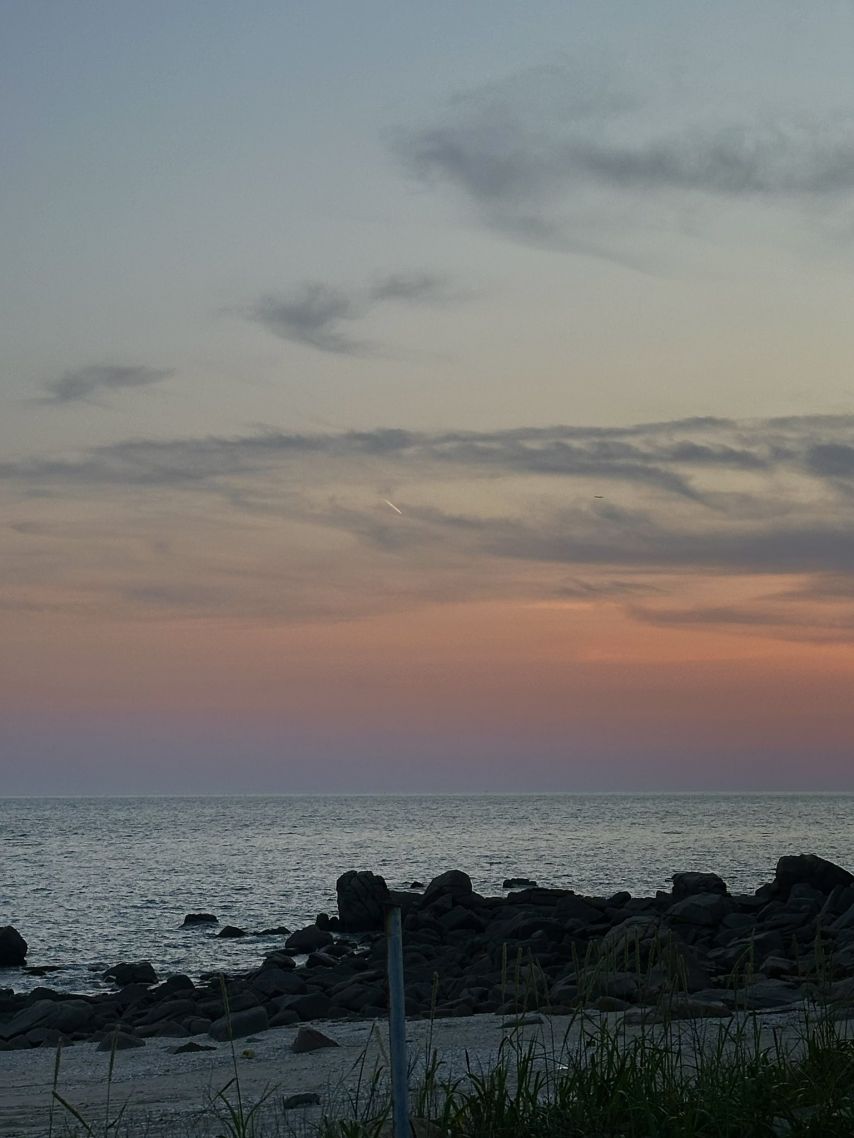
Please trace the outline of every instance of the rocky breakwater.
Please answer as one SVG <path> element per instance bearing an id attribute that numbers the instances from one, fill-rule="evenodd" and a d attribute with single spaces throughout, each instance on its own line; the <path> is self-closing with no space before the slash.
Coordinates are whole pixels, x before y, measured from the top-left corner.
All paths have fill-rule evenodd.
<path id="1" fill-rule="evenodd" d="M 663 1017 L 729 1016 L 736 1010 L 761 1011 L 801 1006 L 805 1000 L 824 1000 L 840 1015 L 854 1015 L 854 874 L 811 854 L 780 858 L 774 880 L 751 894 L 733 894 L 715 873 L 676 873 L 671 890 L 636 899 L 624 891 L 608 897 L 581 896 L 567 889 L 527 887 L 496 898 L 479 895 L 465 872 L 451 871 L 434 878 L 422 892 L 394 892 L 374 873 L 350 871 L 338 880 L 338 916 L 319 915 L 315 923 L 283 937 L 282 947 L 244 975 L 210 976 L 198 982 L 179 974 L 160 981 L 149 962 L 123 962 L 105 973 L 116 989 L 79 997 L 42 987 L 24 995 L 0 988 L 0 1051 L 96 1039 L 103 1048 L 142 1046 L 149 1037 L 173 1038 L 177 1049 L 197 1049 L 273 1027 L 347 1018 L 382 1017 L 386 1010 L 386 949 L 382 926 L 386 904 L 396 902 L 403 910 L 407 1015 L 462 1016 L 487 1012 L 514 1015 L 526 1012 L 569 1013 L 580 1007 L 623 1012 L 629 1021 L 651 1021 Z"/>
<path id="2" fill-rule="evenodd" d="M 348 993 L 354 1006 L 360 983 L 369 983 L 368 963 L 383 964 L 385 949 L 380 929 L 384 904 L 394 900 L 403 908 L 407 1014 L 465 1015 L 488 1012 L 511 1014 L 538 1010 L 562 1015 L 583 1006 L 627 1013 L 628 1018 L 726 1016 L 737 1010 L 759 1011 L 792 1007 L 814 998 L 836 1005 L 838 1014 L 854 1013 L 854 874 L 813 854 L 781 857 L 773 881 L 750 894 L 731 894 L 725 882 L 715 873 L 675 873 L 671 890 L 636 899 L 624 891 L 608 897 L 581 896 L 570 890 L 528 887 L 497 897 L 480 896 L 465 873 L 452 871 L 434 879 L 421 894 L 390 892 L 382 878 L 369 873 L 348 873 L 337 882 L 341 927 L 361 932 L 360 969 Z M 365 991 L 365 998 L 376 1006 L 378 993 Z"/>

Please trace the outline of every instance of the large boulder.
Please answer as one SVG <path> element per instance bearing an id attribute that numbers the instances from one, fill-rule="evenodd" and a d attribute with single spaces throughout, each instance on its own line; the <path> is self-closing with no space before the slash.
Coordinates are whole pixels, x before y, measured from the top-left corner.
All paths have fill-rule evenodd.
<path id="1" fill-rule="evenodd" d="M 12 967 L 24 965 L 28 948 L 27 943 L 18 931 L 12 926 L 0 927 L 0 967 Z"/>
<path id="2" fill-rule="evenodd" d="M 290 953 L 310 953 L 332 944 L 335 939 L 331 933 L 318 929 L 315 925 L 310 925 L 291 934 L 285 942 L 285 950 Z"/>
<path id="3" fill-rule="evenodd" d="M 231 1013 L 217 1019 L 211 1024 L 208 1034 L 217 1041 L 242 1038 L 257 1032 L 266 1030 L 269 1026 L 269 1019 L 266 1010 L 259 1006 Z"/>
<path id="4" fill-rule="evenodd" d="M 441 897 L 446 896 L 456 899 L 463 897 L 469 897 L 473 891 L 471 878 L 464 872 L 457 870 L 450 870 L 432 879 L 428 885 L 423 895 L 424 904 L 429 904 Z"/>
<path id="5" fill-rule="evenodd" d="M 718 926 L 729 911 L 732 901 L 716 892 L 707 892 L 688 896 L 674 903 L 668 911 L 667 916 L 672 922 L 712 928 Z"/>
<path id="6" fill-rule="evenodd" d="M 677 901 L 694 895 L 708 893 L 726 895 L 728 891 L 726 884 L 718 874 L 704 872 L 680 872 L 673 875 L 672 879 L 673 883 L 672 896 Z"/>
<path id="7" fill-rule="evenodd" d="M 838 886 L 848 886 L 854 884 L 854 874 L 835 864 L 814 854 L 801 854 L 781 857 L 777 864 L 773 888 L 774 896 L 781 899 L 787 899 L 795 885 L 808 885 L 826 895 Z"/>
<path id="8" fill-rule="evenodd" d="M 151 963 L 147 961 L 139 962 L 121 962 L 108 969 L 104 974 L 104 979 L 112 979 L 120 987 L 138 983 L 146 985 L 157 983 L 157 975 Z"/>
<path id="9" fill-rule="evenodd" d="M 336 885 L 337 898 L 340 926 L 343 931 L 375 931 L 383 928 L 385 904 L 390 900 L 389 890 L 384 878 L 369 871 L 358 871 L 352 870 L 346 872 L 338 878 Z"/>

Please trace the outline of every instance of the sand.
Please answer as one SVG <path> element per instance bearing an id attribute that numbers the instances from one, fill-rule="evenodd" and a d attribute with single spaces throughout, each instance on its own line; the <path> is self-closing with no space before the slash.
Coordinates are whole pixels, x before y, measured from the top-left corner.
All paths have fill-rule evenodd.
<path id="1" fill-rule="evenodd" d="M 363 1103 L 372 1070 L 387 1069 L 386 1024 L 361 1021 L 315 1023 L 341 1046 L 299 1055 L 290 1050 L 297 1028 L 273 1028 L 235 1043 L 243 1103 L 255 1103 L 265 1092 L 273 1092 L 265 1107 L 271 1134 L 286 1134 L 285 1117 L 296 1134 L 311 1134 L 323 1110 L 343 1118 L 353 1113 L 347 1104 L 359 1093 Z M 111 1115 L 125 1103 L 132 1134 L 152 1138 L 219 1135 L 227 1132 L 210 1117 L 209 1103 L 234 1074 L 229 1044 L 218 1044 L 215 1051 L 173 1055 L 184 1039 L 149 1039 L 144 1047 L 116 1053 L 113 1077 Z M 411 1063 L 422 1066 L 431 1038 L 448 1076 L 464 1074 L 467 1062 L 481 1070 L 493 1063 L 504 1039 L 517 1038 L 536 1041 L 543 1057 L 578 1046 L 583 1031 L 594 1031 L 603 1018 L 615 1024 L 620 1017 L 594 1015 L 582 1023 L 578 1018 L 535 1016 L 521 1026 L 494 1015 L 412 1022 L 407 1027 Z M 54 1079 L 55 1051 L 42 1048 L 28 1051 L 0 1052 L 0 1135 L 10 1138 L 46 1137 Z M 94 1043 L 78 1043 L 62 1051 L 58 1091 L 91 1122 L 96 1133 L 103 1133 L 109 1053 L 99 1052 Z M 774 1032 L 796 1036 L 799 1017 L 791 1013 L 764 1013 L 759 1021 L 770 1045 Z M 317 1092 L 323 1104 L 282 1113 L 281 1098 L 301 1092 Z M 64 1135 L 70 1115 L 55 1106 L 54 1135 Z M 200 1035 L 198 1043 L 211 1044 L 212 1040 Z"/>

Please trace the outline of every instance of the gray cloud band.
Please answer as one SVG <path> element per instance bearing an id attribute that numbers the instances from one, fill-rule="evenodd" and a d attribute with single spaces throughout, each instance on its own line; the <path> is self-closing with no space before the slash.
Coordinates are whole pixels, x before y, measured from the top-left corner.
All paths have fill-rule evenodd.
<path id="1" fill-rule="evenodd" d="M 385 303 L 422 304 L 442 303 L 453 295 L 445 278 L 429 273 L 398 273 L 380 277 L 367 286 L 348 290 L 319 282 L 307 282 L 288 294 L 265 297 L 241 311 L 244 316 L 280 338 L 334 354 L 358 356 L 374 355 L 380 352 L 380 346 L 356 334 L 359 324 L 371 315 L 377 307 Z"/>
<path id="2" fill-rule="evenodd" d="M 759 116 L 716 126 L 698 123 L 656 130 L 646 109 L 636 101 L 615 99 L 606 89 L 584 93 L 571 67 L 530 71 L 453 101 L 439 121 L 417 129 L 399 129 L 391 138 L 392 152 L 417 179 L 429 184 L 446 185 L 461 193 L 486 224 L 533 243 L 548 241 L 611 257 L 607 249 L 596 244 L 587 227 L 570 225 L 565 212 L 574 200 L 592 191 L 598 197 L 591 207 L 607 231 L 608 193 L 640 201 L 652 194 L 698 195 L 729 200 L 756 198 L 800 203 L 821 198 L 824 208 L 835 199 L 849 203 L 854 189 L 854 120 L 851 116 L 821 119 L 795 115 Z"/>
<path id="3" fill-rule="evenodd" d="M 440 545 L 447 553 L 548 563 L 606 564 L 663 569 L 713 567 L 762 572 L 851 572 L 854 563 L 854 417 L 845 415 L 745 421 L 697 419 L 614 428 L 559 426 L 491 432 L 421 433 L 391 429 L 335 434 L 290 434 L 273 430 L 245 436 L 126 441 L 71 456 L 0 462 L 0 482 L 17 498 L 109 497 L 163 489 L 218 496 L 222 509 L 250 514 L 269 512 L 349 532 L 368 545 L 405 552 Z M 373 513 L 383 485 L 463 484 L 475 478 L 491 488 L 499 478 L 513 481 L 515 501 L 525 501 L 527 485 L 537 508 L 495 517 L 475 505 L 452 512 L 441 505 L 407 505 L 402 519 Z M 307 484 L 314 494 L 310 507 L 304 489 Z"/>
<path id="4" fill-rule="evenodd" d="M 48 402 L 67 403 L 87 400 L 100 393 L 151 386 L 169 378 L 174 372 L 170 369 L 161 369 L 132 365 L 96 365 L 65 372 L 61 377 L 45 384 Z"/>

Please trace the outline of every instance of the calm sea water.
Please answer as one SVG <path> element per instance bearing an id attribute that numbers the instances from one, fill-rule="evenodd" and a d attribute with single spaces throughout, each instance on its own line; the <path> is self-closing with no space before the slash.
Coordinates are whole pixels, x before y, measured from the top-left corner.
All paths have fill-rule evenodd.
<path id="1" fill-rule="evenodd" d="M 186 912 L 203 909 L 251 931 L 281 924 L 299 928 L 321 911 L 335 912 L 335 879 L 348 868 L 373 869 L 396 888 L 454 867 L 466 870 L 480 892 L 499 895 L 504 877 L 524 875 L 546 884 L 598 895 L 625 888 L 638 895 L 669 887 L 670 875 L 681 869 L 721 872 L 733 891 L 751 891 L 770 878 L 779 855 L 812 851 L 854 869 L 854 796 L 556 795 L 540 796 L 0 799 L 0 925 L 13 923 L 30 943 L 29 964 L 63 964 L 63 972 L 43 981 L 0 970 L 0 985 L 21 989 L 45 983 L 69 990 L 97 990 L 99 969 L 121 960 L 151 959 L 159 973 L 251 968 L 280 938 L 219 939 L 207 929 L 180 930 Z"/>

